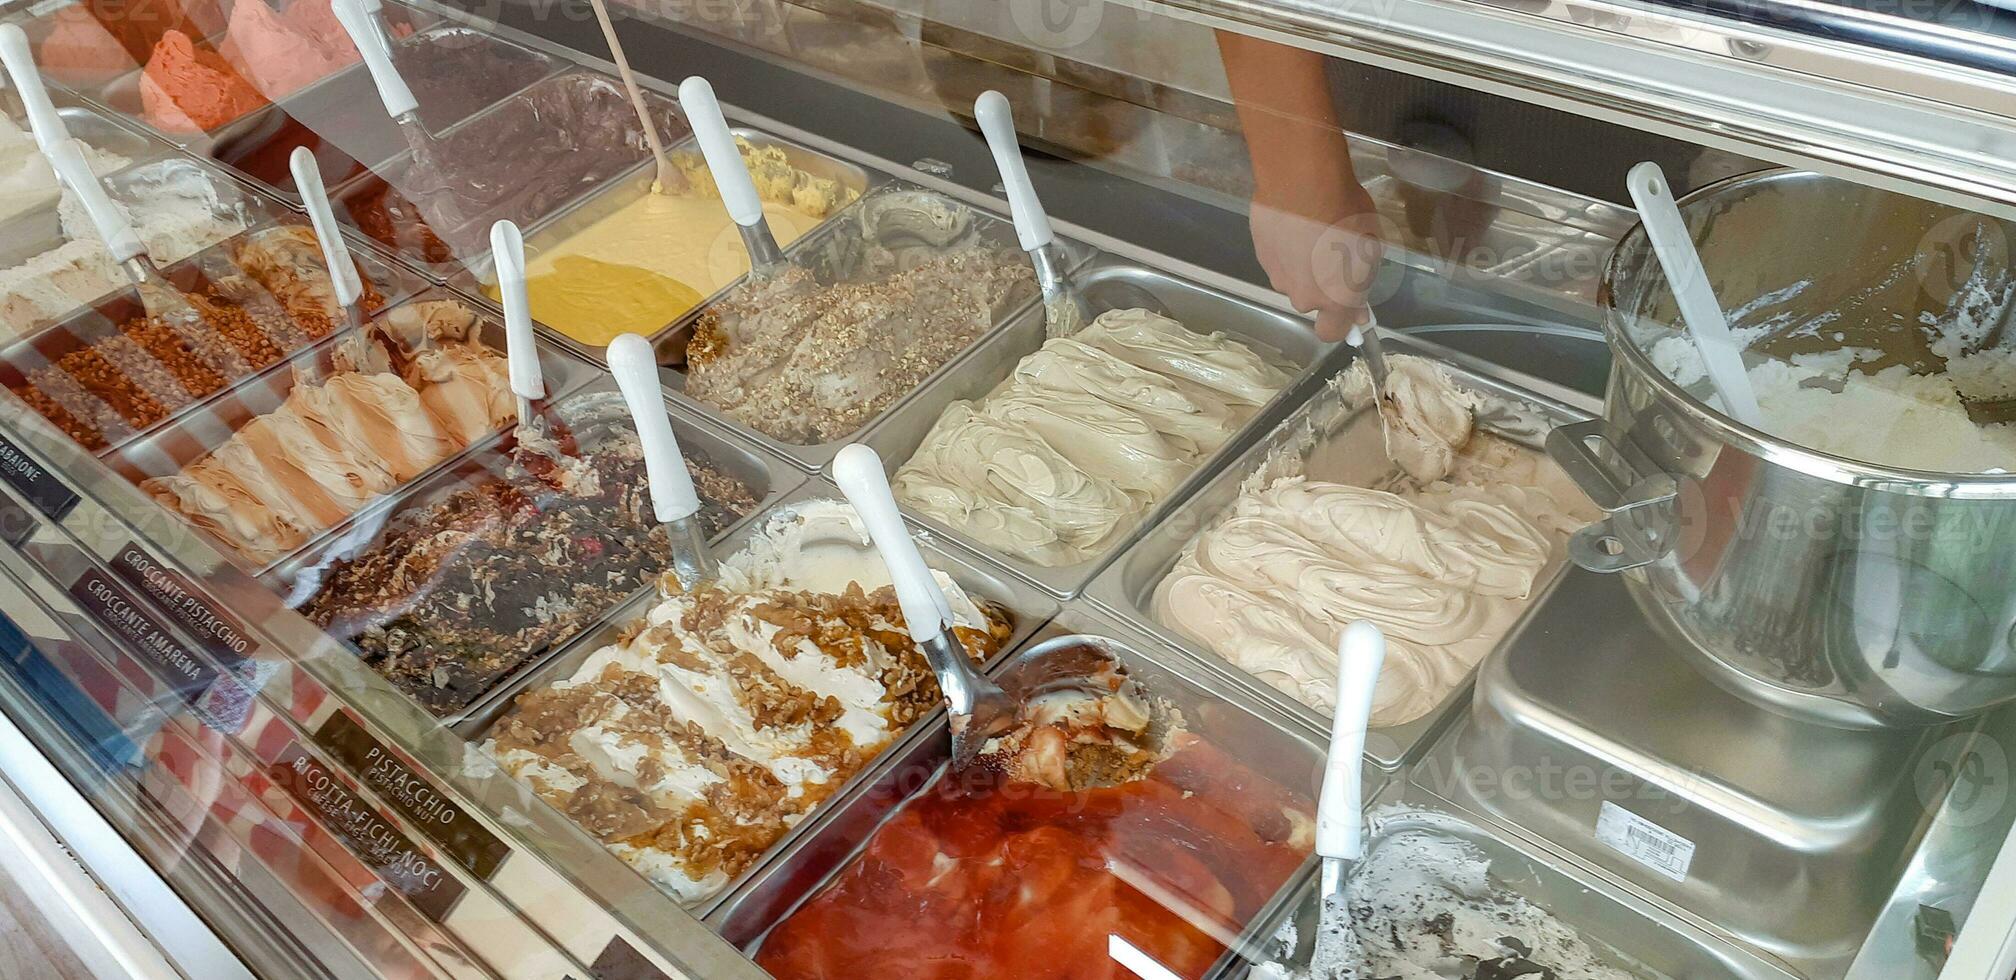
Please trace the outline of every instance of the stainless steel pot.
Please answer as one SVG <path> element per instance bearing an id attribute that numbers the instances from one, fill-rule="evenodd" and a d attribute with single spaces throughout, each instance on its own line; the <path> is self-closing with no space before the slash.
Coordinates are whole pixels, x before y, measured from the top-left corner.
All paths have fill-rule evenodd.
<path id="1" fill-rule="evenodd" d="M 1571 557 L 1585 569 L 1629 574 L 1630 591 L 1650 621 L 1711 678 L 1740 697 L 1795 717 L 1846 727 L 1911 726 L 1971 715 L 2016 697 L 2016 478 L 2006 474 L 1954 475 L 1877 466 L 1801 448 L 1727 418 L 1661 371 L 1650 352 L 1661 339 L 1683 336 L 1667 285 L 1641 227 L 1622 238 L 1605 273 L 1602 300 L 1614 360 L 1603 419 L 1563 427 L 1551 435 L 1548 449 L 1608 515 L 1571 540 Z M 1771 170 L 1704 187 L 1680 203 L 1711 280 L 1737 328 L 1767 328 L 1750 351 L 1778 357 L 1856 346 L 1882 352 L 1874 364 L 1907 363 L 1918 371 L 1939 369 L 1916 324 L 1990 301 L 2008 317 L 2012 228 L 2000 221 L 1810 173 Z"/>

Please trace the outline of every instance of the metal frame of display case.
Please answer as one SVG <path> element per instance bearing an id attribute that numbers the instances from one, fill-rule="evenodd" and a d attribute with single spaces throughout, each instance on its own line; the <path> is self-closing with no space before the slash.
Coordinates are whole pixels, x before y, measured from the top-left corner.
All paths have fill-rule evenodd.
<path id="1" fill-rule="evenodd" d="M 361 976 L 375 963 L 355 949 L 365 937 L 389 939 L 418 975 L 759 977 L 762 973 L 695 917 L 666 913 L 667 899 L 521 785 L 466 763 L 466 744 L 387 685 L 126 483 L 103 475 L 91 456 L 31 421 L 42 436 L 24 447 L 10 430 L 0 455 L 56 475 L 73 500 L 34 499 L 14 489 L 0 491 L 0 578 L 59 602 L 77 582 L 134 559 L 154 565 L 146 581 L 180 583 L 270 654 L 248 660 L 219 653 L 195 629 L 154 606 L 152 635 L 184 652 L 211 680 L 201 691 L 179 691 L 164 660 L 149 660 L 87 617 L 65 620 L 73 638 L 57 671 L 84 688 L 96 681 L 109 714 L 140 703 L 157 739 L 177 741 L 183 766 L 212 766 L 243 802 L 239 825 L 199 807 L 199 834 L 134 845 L 156 867 L 178 864 L 171 883 L 252 969 Z M 1817 25 L 1856 27 L 1844 35 L 1873 38 L 1887 25 L 1880 17 L 1804 2 L 1769 25 L 1723 15 L 1592 0 L 1375 0 L 1318 5 L 1272 0 L 1126 0 L 1144 10 L 1229 28 L 1697 140 L 2004 211 L 2016 195 L 2016 95 L 1992 66 L 2016 64 L 2016 47 L 1960 31 L 1924 29 L 1881 49 L 1811 36 Z M 394 888 L 363 894 L 383 871 L 273 773 L 282 761 L 299 773 L 304 759 L 373 830 L 403 841 L 402 860 L 424 862 L 462 890 L 447 910 Z M 2009 971 L 2016 943 L 2016 841 L 2003 845 L 1942 976 L 1957 980 Z M 1221 269 L 1060 221 L 1060 230 L 1130 259 L 1280 308 L 1279 298 Z M 369 927 L 335 923 L 295 894 L 304 884 L 247 855 L 260 828 L 287 835 L 296 875 L 346 888 Z M 905 177 L 997 211 L 983 149 L 962 144 L 959 182 L 908 172 Z M 172 796 L 190 773 L 161 769 L 126 798 L 109 792 L 94 801 L 114 827 L 139 826 L 152 791 Z M 604 68 L 594 26 L 559 17 L 546 40 L 506 27 L 503 35 Z M 748 111 L 736 119 L 883 172 L 910 167 Z M 470 856 L 465 838 L 431 833 L 413 807 L 414 786 L 443 802 L 469 832 L 497 842 L 503 856 Z M 44 737 L 36 746 L 69 767 L 84 767 L 85 748 Z M 1894 49 L 1934 41 L 1974 57 L 1966 65 Z M 361 766 L 322 734 L 331 728 L 354 733 L 371 762 Z M 0 690 L 0 704 L 16 715 L 47 709 L 16 689 Z M 694 409 L 687 421 L 731 442 L 738 434 Z M 1701 92 L 1743 93 L 1743 102 L 1703 100 Z M 1608 207 L 1599 215 L 1606 230 L 1628 216 Z M 1209 219 L 1237 228 L 1237 215 Z M 656 28 L 625 23 L 627 35 Z M 1886 918 L 1879 931 L 1908 927 Z"/>
<path id="2" fill-rule="evenodd" d="M 1884 17 L 1817 0 L 1749 5 L 1745 16 L 1691 10 L 1677 4 L 1589 0 L 1125 0 L 1208 24 L 1594 117 L 2004 215 L 2016 213 L 2016 86 L 2009 75 L 1952 60 L 1959 52 L 2008 66 L 2016 45 L 2000 36 Z M 1880 26 L 1892 43 L 1888 50 L 1840 38 L 1868 36 Z"/>

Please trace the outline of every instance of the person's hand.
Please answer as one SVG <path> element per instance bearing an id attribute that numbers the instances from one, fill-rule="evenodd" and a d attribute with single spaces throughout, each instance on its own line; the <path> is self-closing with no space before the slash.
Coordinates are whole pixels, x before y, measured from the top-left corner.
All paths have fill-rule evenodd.
<path id="1" fill-rule="evenodd" d="M 1252 200 L 1250 220 L 1256 255 L 1275 289 L 1286 295 L 1295 309 L 1314 316 L 1316 336 L 1325 341 L 1341 341 L 1353 327 L 1368 321 L 1367 297 L 1383 253 L 1376 208 L 1369 194 L 1353 180 L 1342 180 L 1328 189 L 1301 188 L 1297 191 L 1270 193 L 1264 189 Z"/>

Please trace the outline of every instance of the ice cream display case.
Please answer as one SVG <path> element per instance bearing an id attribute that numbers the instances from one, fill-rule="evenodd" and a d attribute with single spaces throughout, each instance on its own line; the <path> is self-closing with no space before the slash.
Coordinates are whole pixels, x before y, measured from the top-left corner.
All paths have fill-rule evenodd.
<path id="1" fill-rule="evenodd" d="M 822 0 L 689 4 L 412 0 L 53 0 L 0 8 L 8 128 L 0 140 L 0 744 L 0 781 L 25 786 L 30 762 L 62 775 L 31 803 L 132 926 L 160 976 L 597 978 L 1036 977 L 1999 980 L 2016 974 L 2016 803 L 2006 791 L 2016 721 L 2011 197 L 1998 99 L 2005 16 L 1769 3 L 1680 9 L 1646 3 L 1156 1 L 1129 5 Z"/>

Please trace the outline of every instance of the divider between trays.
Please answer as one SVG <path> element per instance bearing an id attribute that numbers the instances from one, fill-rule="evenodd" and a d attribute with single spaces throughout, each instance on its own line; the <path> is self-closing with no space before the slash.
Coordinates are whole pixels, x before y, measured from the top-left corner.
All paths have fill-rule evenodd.
<path id="1" fill-rule="evenodd" d="M 874 836 L 910 800 L 932 783 L 951 755 L 947 717 L 941 707 L 791 832 L 791 846 L 766 855 L 704 918 L 707 925 L 752 958 L 772 930 L 820 892 L 860 856 Z M 1244 724 L 1256 725 L 1276 738 L 1275 750 L 1299 752 L 1300 766 L 1277 757 L 1250 759 L 1250 740 L 1204 736 L 1212 745 L 1254 766 L 1257 773 L 1301 770 L 1282 786 L 1304 793 L 1311 802 L 1311 821 L 1328 737 L 1314 738 L 1291 719 L 1158 640 L 1092 604 L 1077 600 L 1065 603 L 1056 616 L 987 666 L 987 674 L 997 680 L 1016 669 L 1036 646 L 1064 636 L 1085 635 L 1116 640 L 1129 656 L 1123 662 L 1149 693 L 1170 696 L 1170 680 L 1189 689 L 1181 693 L 1194 705 L 1232 708 Z M 1308 864 L 1289 877 L 1243 929 L 1249 934 L 1303 880 Z M 1368 797 L 1386 783 L 1388 775 L 1367 765 L 1363 774 Z M 1238 960 L 1236 948 L 1227 950 L 1213 976 Z"/>
<path id="2" fill-rule="evenodd" d="M 1240 688 L 1297 718 L 1308 731 L 1328 733 L 1330 714 L 1311 707 L 1221 657 L 1173 627 L 1163 625 L 1152 608 L 1154 592 L 1167 577 L 1182 550 L 1202 532 L 1218 524 L 1249 478 L 1276 453 L 1311 440 L 1316 412 L 1344 410 L 1336 390 L 1325 385 L 1201 486 L 1180 506 L 1166 513 L 1095 576 L 1083 595 L 1096 606 L 1184 652 Z M 1587 414 L 1451 358 L 1438 344 L 1388 336 L 1387 355 L 1412 354 L 1435 361 L 1463 387 L 1507 402 L 1529 406 L 1547 427 L 1585 418 Z M 1447 693 L 1427 715 L 1406 724 L 1372 729 L 1365 754 L 1381 768 L 1392 772 L 1416 758 L 1467 704 L 1476 672 L 1474 666 L 1463 682 Z M 1524 609 L 1486 656 L 1495 656 L 1548 601 L 1566 576 L 1567 563 L 1559 549 L 1552 564 L 1544 571 Z M 1310 451 L 1349 429 L 1353 415 L 1339 418 L 1333 431 L 1315 437 Z M 1533 439 L 1541 433 L 1504 433 L 1515 441 L 1544 454 Z M 1349 367 L 1353 352 L 1345 347 L 1340 371 Z"/>
<path id="3" fill-rule="evenodd" d="M 1083 263 L 1076 278 L 1083 289 L 1116 280 L 1141 288 L 1171 308 L 1172 317 L 1194 332 L 1223 331 L 1294 367 L 1291 380 L 1237 430 L 1227 442 L 1205 458 L 1099 555 L 1074 565 L 1049 567 L 999 552 L 971 539 L 964 531 L 925 515 L 912 515 L 920 524 L 986 554 L 1061 600 L 1078 595 L 1099 572 L 1215 476 L 1224 465 L 1306 401 L 1345 359 L 1340 345 L 1318 341 L 1306 321 L 1166 272 L 1102 253 Z M 1047 340 L 1041 302 L 984 337 L 936 377 L 873 423 L 862 440 L 878 450 L 891 477 L 914 456 L 926 436 L 953 401 L 983 399 Z M 1217 315 L 1183 308 L 1192 305 L 1218 308 Z"/>
<path id="4" fill-rule="evenodd" d="M 145 314 L 135 287 L 125 285 L 55 322 L 0 346 L 0 365 L 20 375 L 19 384 L 31 384 L 30 371 L 54 364 L 62 356 L 123 334 L 122 325 Z M 340 334 L 340 327 L 331 334 L 283 356 L 279 361 L 239 378 L 227 380 L 219 389 L 184 403 L 150 425 L 118 435 L 106 434 L 106 445 L 93 453 L 103 458 L 155 436 L 198 414 L 235 392 L 324 347 Z M 298 226 L 300 222 L 284 215 L 264 221 L 165 268 L 162 273 L 179 287 L 209 281 L 203 270 L 204 261 L 227 254 L 232 244 L 281 227 Z M 353 256 L 367 281 L 385 297 L 385 310 L 399 304 L 420 285 L 396 265 L 382 261 L 375 251 Z M 63 353 L 51 359 L 45 349 L 63 349 Z M 16 381 L 10 377 L 5 380 L 11 387 Z"/>
<path id="5" fill-rule="evenodd" d="M 640 591 L 592 626 L 546 656 L 534 669 L 522 672 L 452 724 L 454 732 L 474 747 L 523 693 L 565 678 L 594 652 L 610 643 L 622 628 L 642 618 L 660 599 L 654 587 Z M 1012 633 L 1000 652 L 983 666 L 990 670 L 999 666 L 1050 622 L 1057 605 L 1047 596 L 970 551 L 913 529 L 928 564 L 946 573 L 976 597 L 999 603 L 1016 616 Z M 868 780 L 892 754 L 901 753 L 926 731 L 943 731 L 944 709 L 941 704 L 917 719 L 909 728 L 770 846 L 747 871 L 718 894 L 686 907 L 653 885 L 649 887 L 671 907 L 667 914 L 688 914 L 699 920 L 710 916 L 781 855 L 791 850 L 827 812 Z M 775 518 L 808 503 L 845 499 L 836 486 L 815 476 L 786 492 L 778 493 L 710 544 L 718 558 L 739 552 Z M 641 874 L 610 852 L 607 856 L 628 874 Z M 875 561 L 872 545 L 863 545 L 864 555 Z"/>
<path id="6" fill-rule="evenodd" d="M 272 407 L 250 410 L 245 421 L 276 409 L 292 390 L 295 369 L 314 363 L 326 363 L 344 337 L 336 333 L 239 384 L 228 387 L 202 405 L 202 413 L 185 413 L 144 436 L 103 454 L 100 460 L 134 485 L 146 477 L 170 475 L 223 446 L 243 424 L 222 423 L 221 431 L 187 432 L 215 419 L 220 403 L 254 394 L 260 397 L 251 406 L 270 402 Z M 266 563 L 244 560 L 236 550 L 218 541 L 211 545 L 229 564 L 250 576 L 264 577 L 341 535 L 359 523 L 394 508 L 408 493 L 470 456 L 491 449 L 511 437 L 515 425 L 489 434 L 434 464 L 403 485 L 373 501 L 333 526 L 308 538 L 301 546 Z M 540 349 L 541 361 L 550 395 L 539 404 L 554 402 L 594 379 L 592 368 L 559 352 Z M 373 322 L 408 304 L 440 299 L 461 300 L 436 287 L 420 291 L 400 303 L 389 304 L 371 318 Z M 504 349 L 503 326 L 475 310 L 481 319 L 482 339 L 501 353 Z M 202 449 L 193 456 L 161 445 L 183 438 Z"/>
<path id="7" fill-rule="evenodd" d="M 891 182 L 890 176 L 809 148 L 797 142 L 745 127 L 732 127 L 731 132 L 758 146 L 784 147 L 793 165 L 806 170 L 806 164 L 820 165 L 838 172 L 836 179 L 857 192 L 856 200 L 821 219 L 802 236 L 785 247 L 787 256 L 795 255 L 804 244 L 839 227 L 865 198 Z M 549 235 L 558 244 L 606 215 L 600 213 L 584 220 L 579 217 L 594 205 L 638 182 L 647 194 L 655 175 L 655 161 L 648 157 L 523 229 L 528 262 L 547 246 Z M 501 303 L 483 291 L 492 263 L 488 251 L 463 258 L 461 271 L 448 278 L 449 286 L 501 313 Z M 725 284 L 668 323 L 645 335 L 657 347 L 684 330 L 688 332 L 701 313 L 748 281 L 746 273 Z M 535 328 L 550 341 L 591 362 L 606 364 L 605 347 L 584 343 L 535 319 Z M 689 134 L 666 147 L 667 155 L 699 154 L 698 142 Z M 765 437 L 751 430 L 748 434 L 760 439 Z"/>

